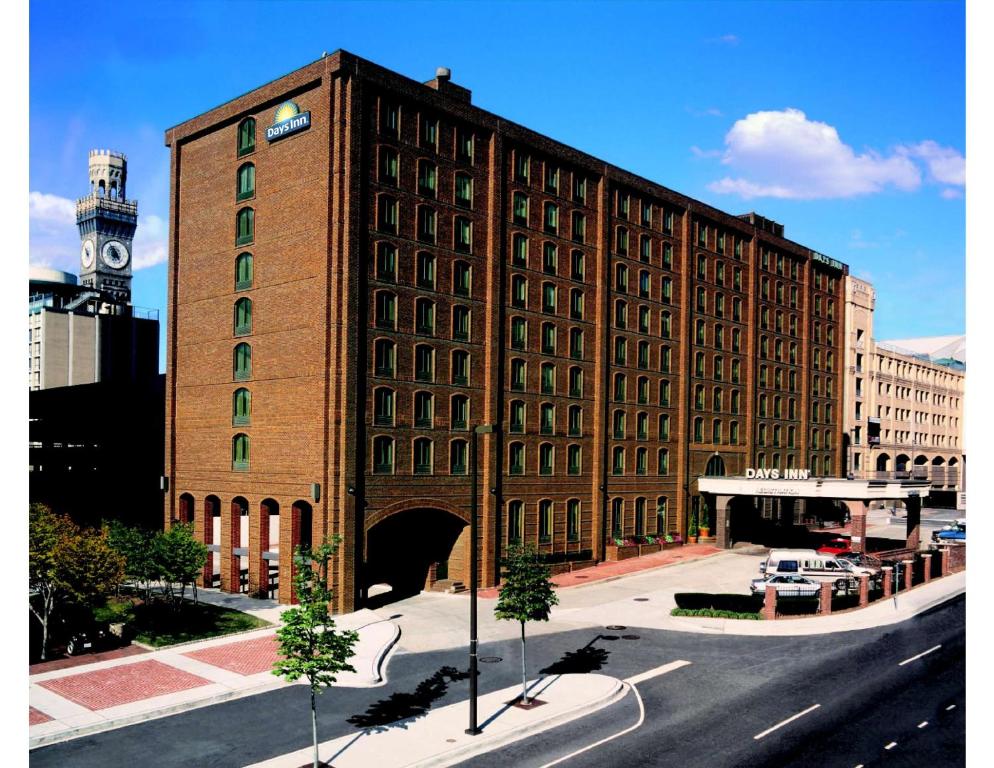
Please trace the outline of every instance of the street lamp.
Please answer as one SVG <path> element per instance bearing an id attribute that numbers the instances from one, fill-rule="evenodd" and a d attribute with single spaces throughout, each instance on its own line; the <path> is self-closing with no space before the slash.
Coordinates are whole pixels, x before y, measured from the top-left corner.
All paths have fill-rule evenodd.
<path id="1" fill-rule="evenodd" d="M 477 675 L 478 661 L 477 650 L 478 642 L 477 619 L 478 563 L 477 543 L 478 539 L 478 460 L 478 435 L 494 433 L 494 425 L 483 424 L 473 428 L 470 457 L 472 480 L 470 534 L 470 641 L 469 647 L 470 661 L 469 675 L 470 685 L 470 703 L 469 726 L 464 732 L 470 735 L 477 735 L 482 732 L 477 723 L 477 700 L 478 694 Z"/>

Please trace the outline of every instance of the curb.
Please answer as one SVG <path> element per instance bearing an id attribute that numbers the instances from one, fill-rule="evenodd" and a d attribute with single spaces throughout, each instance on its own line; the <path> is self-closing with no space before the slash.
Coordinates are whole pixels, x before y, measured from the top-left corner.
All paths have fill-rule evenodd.
<path id="1" fill-rule="evenodd" d="M 664 563 L 628 573 L 613 575 L 577 584 L 561 586 L 557 585 L 555 589 L 570 589 L 606 583 L 625 578 L 635 577 L 644 574 L 670 567 L 687 564 L 711 558 L 732 550 L 719 550 L 719 551 L 688 559 L 683 559 L 672 562 Z"/>
<path id="2" fill-rule="evenodd" d="M 247 688 L 231 690 L 216 694 L 205 699 L 168 705 L 155 709 L 76 727 L 54 733 L 41 735 L 29 738 L 29 749 L 45 746 L 81 737 L 161 718 L 188 711 L 266 692 L 293 685 L 304 685 L 306 682 L 289 683 L 275 677 L 272 681 Z M 382 673 L 384 660 L 395 647 L 400 635 L 400 627 L 391 622 L 393 629 L 391 636 L 377 651 L 372 660 L 369 673 L 361 685 L 343 686 L 356 688 L 377 687 L 385 684 L 385 677 Z M 258 628 L 250 631 L 258 631 L 266 628 Z"/>
<path id="3" fill-rule="evenodd" d="M 406 764 L 402 768 L 444 768 L 521 740 L 538 733 L 549 730 L 609 706 L 624 698 L 632 686 L 614 677 L 614 684 L 605 695 L 553 716 L 539 720 L 510 732 L 484 740 L 486 735 L 484 731 L 480 740 L 425 759 L 417 762 Z"/>

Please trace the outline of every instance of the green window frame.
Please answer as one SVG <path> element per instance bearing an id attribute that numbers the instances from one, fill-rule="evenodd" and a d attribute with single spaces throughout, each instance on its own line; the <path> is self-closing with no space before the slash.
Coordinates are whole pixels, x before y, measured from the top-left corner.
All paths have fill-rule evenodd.
<path id="1" fill-rule="evenodd" d="M 612 500 L 611 515 L 611 536 L 614 538 L 621 538 L 623 534 L 624 499 L 616 498 Z"/>
<path id="2" fill-rule="evenodd" d="M 543 323 L 541 330 L 541 350 L 543 354 L 550 355 L 555 355 L 557 346 L 557 331 L 555 325 L 551 323 Z"/>
<path id="3" fill-rule="evenodd" d="M 571 279 L 583 282 L 584 279 L 584 255 L 582 251 L 578 250 L 573 250 L 571 254 Z"/>
<path id="4" fill-rule="evenodd" d="M 538 533 L 539 543 L 550 543 L 552 539 L 553 517 L 553 502 L 549 500 L 541 500 L 539 503 L 539 531 Z"/>
<path id="5" fill-rule="evenodd" d="M 457 136 L 458 158 L 459 161 L 472 164 L 474 159 L 474 135 L 460 128 Z"/>
<path id="6" fill-rule="evenodd" d="M 393 377 L 395 372 L 395 346 L 394 342 L 387 339 L 377 339 L 374 344 L 374 367 L 375 375 Z"/>
<path id="7" fill-rule="evenodd" d="M 246 380 L 252 377 L 252 350 L 249 344 L 242 342 L 235 346 L 233 352 L 233 378 L 236 380 Z"/>
<path id="8" fill-rule="evenodd" d="M 526 407 L 524 402 L 520 400 L 514 400 L 510 402 L 509 411 L 509 432 L 520 434 L 525 432 L 525 421 Z"/>
<path id="9" fill-rule="evenodd" d="M 457 206 L 468 208 L 472 208 L 473 202 L 473 181 L 471 175 L 464 173 L 457 173 L 455 177 L 455 182 L 454 201 Z"/>
<path id="10" fill-rule="evenodd" d="M 508 470 L 510 475 L 524 475 L 525 447 L 523 443 L 517 442 L 509 444 L 509 468 Z"/>
<path id="11" fill-rule="evenodd" d="M 575 359 L 583 359 L 583 330 L 576 328 L 570 329 L 570 356 Z"/>
<path id="12" fill-rule="evenodd" d="M 392 292 L 386 291 L 377 291 L 375 299 L 375 325 L 380 328 L 391 329 L 395 329 L 396 313 L 396 297 Z"/>
<path id="13" fill-rule="evenodd" d="M 555 285 L 550 282 L 544 282 L 542 286 L 542 313 L 555 314 L 557 302 L 557 293 Z"/>
<path id="14" fill-rule="evenodd" d="M 423 288 L 434 289 L 436 282 L 436 259 L 434 255 L 428 252 L 419 251 L 416 258 L 417 263 L 416 274 L 416 286 Z"/>
<path id="15" fill-rule="evenodd" d="M 429 429 L 433 427 L 434 417 L 434 396 L 431 392 L 417 391 L 414 397 L 414 428 L 425 428 Z"/>
<path id="16" fill-rule="evenodd" d="M 373 424 L 377 426 L 393 426 L 395 413 L 394 407 L 395 399 L 395 394 L 392 389 L 384 387 L 379 387 L 374 390 L 374 407 Z"/>
<path id="17" fill-rule="evenodd" d="M 551 234 L 557 234 L 559 223 L 559 208 L 555 203 L 549 202 L 544 203 L 544 231 Z"/>
<path id="18" fill-rule="evenodd" d="M 454 395 L 451 400 L 450 413 L 450 427 L 454 430 L 467 430 L 468 424 L 469 398 L 463 395 Z"/>
<path id="19" fill-rule="evenodd" d="M 620 446 L 613 447 L 612 460 L 612 475 L 623 475 L 625 471 L 625 449 Z"/>
<path id="20" fill-rule="evenodd" d="M 435 198 L 437 190 L 437 167 L 433 162 L 423 159 L 418 161 L 418 193 L 427 197 Z"/>
<path id="21" fill-rule="evenodd" d="M 574 211 L 572 215 L 572 240 L 579 243 L 585 243 L 586 216 L 580 212 Z"/>
<path id="22" fill-rule="evenodd" d="M 468 341 L 470 338 L 470 309 L 461 305 L 453 306 L 452 313 L 452 336 L 454 340 Z"/>
<path id="23" fill-rule="evenodd" d="M 668 414 L 661 414 L 659 418 L 659 440 L 668 440 L 670 436 L 670 418 Z"/>
<path id="24" fill-rule="evenodd" d="M 582 452 L 581 446 L 577 445 L 569 445 L 567 449 L 567 458 L 568 474 L 573 475 L 577 475 L 581 474 Z"/>
<path id="25" fill-rule="evenodd" d="M 545 164 L 545 190 L 552 194 L 558 194 L 559 188 L 559 171 L 558 167 L 551 165 L 548 161 Z"/>
<path id="26" fill-rule="evenodd" d="M 515 273 L 511 278 L 511 306 L 518 308 L 527 308 L 527 279 L 523 276 Z"/>
<path id="27" fill-rule="evenodd" d="M 435 210 L 427 206 L 418 206 L 418 239 L 424 242 L 433 243 L 436 241 L 437 229 L 437 215 Z"/>
<path id="28" fill-rule="evenodd" d="M 554 474 L 554 447 L 549 443 L 542 443 L 539 447 L 539 474 L 543 476 L 549 476 Z"/>
<path id="29" fill-rule="evenodd" d="M 573 319 L 582 320 L 584 313 L 584 297 L 583 292 L 579 289 L 571 289 L 570 294 L 570 317 Z"/>
<path id="30" fill-rule="evenodd" d="M 579 204 L 585 204 L 586 200 L 586 179 L 575 173 L 573 175 L 573 201 Z"/>
<path id="31" fill-rule="evenodd" d="M 526 350 L 527 328 L 527 322 L 524 318 L 518 317 L 513 317 L 511 321 L 511 349 Z"/>
<path id="32" fill-rule="evenodd" d="M 461 216 L 455 216 L 454 236 L 455 240 L 453 249 L 463 254 L 472 252 L 473 238 L 473 231 L 472 222 L 468 218 Z"/>
<path id="33" fill-rule="evenodd" d="M 394 282 L 396 279 L 396 272 L 397 252 L 396 248 L 393 244 L 385 242 L 378 242 L 376 248 L 376 278 L 383 281 Z"/>
<path id="34" fill-rule="evenodd" d="M 428 382 L 434 381 L 434 351 L 432 347 L 428 345 L 420 344 L 415 346 L 415 378 L 417 381 Z"/>
<path id="35" fill-rule="evenodd" d="M 394 442 L 392 438 L 383 435 L 374 437 L 373 442 L 373 474 L 393 474 L 394 466 Z"/>
<path id="36" fill-rule="evenodd" d="M 248 252 L 239 254 L 236 258 L 235 269 L 235 290 L 243 290 L 251 288 L 253 284 L 253 255 Z"/>
<path id="37" fill-rule="evenodd" d="M 554 275 L 557 273 L 558 257 L 558 250 L 555 244 L 550 242 L 543 243 L 543 272 Z"/>
<path id="38" fill-rule="evenodd" d="M 638 497 L 635 501 L 634 535 L 641 536 L 645 535 L 645 518 L 646 502 L 645 498 Z"/>
<path id="39" fill-rule="evenodd" d="M 237 155 L 240 157 L 254 151 L 255 147 L 255 130 L 256 122 L 254 118 L 249 117 L 242 121 L 238 127 Z"/>
<path id="40" fill-rule="evenodd" d="M 385 184 L 392 186 L 398 186 L 398 155 L 395 149 L 387 147 L 380 147 L 379 182 Z"/>
<path id="41" fill-rule="evenodd" d="M 665 448 L 658 449 L 657 458 L 657 473 L 660 475 L 669 475 L 669 450 Z"/>
<path id="42" fill-rule="evenodd" d="M 665 303 L 671 303 L 672 299 L 672 279 L 664 277 L 661 284 L 662 292 L 662 301 Z"/>
<path id="43" fill-rule="evenodd" d="M 415 322 L 416 332 L 420 334 L 433 335 L 435 328 L 435 303 L 429 299 L 419 298 L 416 302 Z"/>
<path id="44" fill-rule="evenodd" d="M 236 245 L 239 246 L 254 242 L 254 209 L 248 207 L 239 210 L 236 215 Z"/>
<path id="45" fill-rule="evenodd" d="M 523 267 L 527 267 L 528 251 L 529 251 L 528 240 L 523 234 L 515 234 L 513 238 L 512 257 L 512 265 Z"/>
<path id="46" fill-rule="evenodd" d="M 530 157 L 519 150 L 515 150 L 515 175 L 517 180 L 522 182 L 527 183 L 529 179 L 530 167 Z"/>
<path id="47" fill-rule="evenodd" d="M 251 418 L 251 394 L 249 390 L 245 388 L 239 388 L 234 391 L 232 399 L 232 424 L 236 426 L 249 425 Z"/>
<path id="48" fill-rule="evenodd" d="M 550 363 L 543 363 L 541 366 L 540 391 L 544 394 L 554 394 L 555 386 L 555 366 Z"/>
<path id="49" fill-rule="evenodd" d="M 567 501 L 567 507 L 566 534 L 567 542 L 578 542 L 580 538 L 580 517 L 581 507 L 579 499 L 571 499 Z"/>
<path id="50" fill-rule="evenodd" d="M 252 300 L 246 297 L 242 297 L 235 302 L 234 307 L 234 333 L 237 335 L 244 335 L 252 333 Z"/>
<path id="51" fill-rule="evenodd" d="M 643 235 L 640 239 L 640 260 L 644 262 L 649 262 L 651 258 L 651 239 L 648 237 Z"/>
<path id="52" fill-rule="evenodd" d="M 550 403 L 542 403 L 540 406 L 540 434 L 551 435 L 555 433 L 555 406 Z"/>
<path id="53" fill-rule="evenodd" d="M 528 198 L 523 192 L 514 192 L 513 197 L 513 219 L 515 224 L 527 226 L 528 222 L 528 211 L 529 203 Z"/>
<path id="54" fill-rule="evenodd" d="M 432 149 L 437 151 L 438 133 L 438 120 L 430 117 L 422 117 L 421 126 L 421 134 L 420 138 L 422 147 Z"/>
<path id="55" fill-rule="evenodd" d="M 512 501 L 508 503 L 507 526 L 507 535 L 509 544 L 520 544 L 522 539 L 523 521 L 523 502 L 519 501 Z"/>
<path id="56" fill-rule="evenodd" d="M 255 167 L 253 163 L 249 162 L 239 167 L 237 172 L 236 189 L 236 199 L 239 201 L 253 197 L 255 194 Z"/>
<path id="57" fill-rule="evenodd" d="M 433 475 L 433 442 L 428 438 L 422 438 L 414 439 L 413 446 L 413 474 L 418 475 Z"/>
<path id="58" fill-rule="evenodd" d="M 250 439 L 248 434 L 240 433 L 233 436 L 232 441 L 232 467 L 233 471 L 248 471 L 250 459 Z"/>
<path id="59" fill-rule="evenodd" d="M 569 396 L 576 398 L 583 398 L 583 374 L 582 369 L 574 367 L 569 370 Z"/>
<path id="60" fill-rule="evenodd" d="M 568 435 L 572 437 L 582 436 L 582 408 L 579 406 L 570 406 L 568 412 Z"/>
<path id="61" fill-rule="evenodd" d="M 470 358 L 469 353 L 464 350 L 454 350 L 452 354 L 451 373 L 452 384 L 458 386 L 464 386 L 468 385 L 468 378 L 469 362 Z"/>
<path id="62" fill-rule="evenodd" d="M 511 380 L 510 387 L 512 391 L 525 391 L 526 379 L 526 364 L 524 360 L 518 359 L 512 359 L 511 364 Z"/>
<path id="63" fill-rule="evenodd" d="M 453 294 L 467 297 L 471 295 L 472 270 L 471 265 L 464 261 L 456 261 L 453 266 Z"/>
<path id="64" fill-rule="evenodd" d="M 667 380 L 661 380 L 659 383 L 659 405 L 664 407 L 670 405 L 670 382 Z"/>
<path id="65" fill-rule="evenodd" d="M 467 442 L 464 440 L 453 440 L 450 445 L 450 475 L 467 475 Z"/>
<path id="66" fill-rule="evenodd" d="M 398 203 L 396 199 L 387 195 L 380 195 L 377 200 L 377 227 L 380 231 L 393 234 L 397 234 Z"/>

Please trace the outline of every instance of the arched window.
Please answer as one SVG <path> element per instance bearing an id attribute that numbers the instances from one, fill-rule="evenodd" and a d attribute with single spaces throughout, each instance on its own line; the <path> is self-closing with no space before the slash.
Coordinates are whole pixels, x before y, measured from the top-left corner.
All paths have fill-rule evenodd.
<path id="1" fill-rule="evenodd" d="M 250 447 L 249 435 L 238 433 L 232 439 L 232 469 L 235 471 L 246 471 L 249 469 Z"/>
<path id="2" fill-rule="evenodd" d="M 464 395 L 455 395 L 451 397 L 450 414 L 450 426 L 452 430 L 464 430 L 468 428 L 469 414 L 469 398 Z"/>
<path id="3" fill-rule="evenodd" d="M 455 205 L 466 208 L 472 208 L 473 202 L 473 183 L 472 178 L 469 174 L 458 172 L 455 176 Z"/>
<path id="4" fill-rule="evenodd" d="M 582 450 L 580 445 L 570 444 L 567 449 L 567 470 L 569 475 L 579 475 L 581 472 Z"/>
<path id="5" fill-rule="evenodd" d="M 538 535 L 539 543 L 551 543 L 552 539 L 553 521 L 553 502 L 550 500 L 541 500 L 538 505 L 538 524 L 539 528 Z"/>
<path id="6" fill-rule="evenodd" d="M 433 425 L 434 409 L 434 395 L 429 392 L 420 391 L 415 393 L 414 400 L 414 426 L 417 428 L 431 428 Z"/>
<path id="7" fill-rule="evenodd" d="M 618 299 L 615 303 L 615 327 L 621 329 L 625 329 L 627 325 L 627 305 L 625 301 Z"/>
<path id="8" fill-rule="evenodd" d="M 253 242 L 254 238 L 254 209 L 250 208 L 240 209 L 236 215 L 236 246 L 244 245 Z"/>
<path id="9" fill-rule="evenodd" d="M 517 544 L 521 542 L 523 529 L 523 502 L 516 500 L 508 502 L 507 527 L 508 544 Z"/>
<path id="10" fill-rule="evenodd" d="M 657 473 L 660 475 L 667 475 L 669 472 L 669 451 L 665 448 L 660 448 L 657 453 Z"/>
<path id="11" fill-rule="evenodd" d="M 556 372 L 554 364 L 548 363 L 542 363 L 540 370 L 540 391 L 544 394 L 555 394 Z"/>
<path id="12" fill-rule="evenodd" d="M 611 515 L 611 534 L 615 539 L 619 539 L 623 536 L 624 514 L 624 501 L 620 498 L 616 498 L 612 500 Z"/>
<path id="13" fill-rule="evenodd" d="M 576 359 L 583 359 L 583 331 L 578 328 L 572 328 L 570 331 L 570 356 Z"/>
<path id="14" fill-rule="evenodd" d="M 626 399 L 627 386 L 626 388 L 626 376 L 622 373 L 616 373 L 614 377 L 614 400 L 620 402 L 624 402 Z"/>
<path id="15" fill-rule="evenodd" d="M 667 311 L 662 311 L 660 317 L 660 336 L 664 338 L 671 338 L 671 331 L 672 323 L 671 314 Z"/>
<path id="16" fill-rule="evenodd" d="M 434 350 L 431 346 L 423 344 L 415 345 L 415 379 L 418 381 L 430 382 L 434 381 Z"/>
<path id="17" fill-rule="evenodd" d="M 255 193 L 255 167 L 253 163 L 249 162 L 239 167 L 237 172 L 236 199 L 240 201 L 253 197 Z"/>
<path id="18" fill-rule="evenodd" d="M 615 290 L 622 293 L 626 293 L 628 289 L 628 270 L 625 264 L 620 263 L 616 265 L 615 274 Z"/>
<path id="19" fill-rule="evenodd" d="M 252 332 L 252 302 L 250 298 L 244 297 L 237 300 L 234 305 L 234 333 L 237 335 L 244 335 Z"/>
<path id="20" fill-rule="evenodd" d="M 540 433 L 550 435 L 555 434 L 555 406 L 550 403 L 542 403 L 540 406 Z"/>
<path id="21" fill-rule="evenodd" d="M 389 195 L 379 195 L 377 198 L 377 229 L 380 231 L 393 234 L 397 234 L 398 204 L 396 198 Z"/>
<path id="22" fill-rule="evenodd" d="M 253 152 L 255 147 L 255 119 L 250 117 L 244 120 L 239 124 L 238 129 L 237 154 L 240 156 Z"/>
<path id="23" fill-rule="evenodd" d="M 252 372 L 252 351 L 250 345 L 244 342 L 236 345 L 233 351 L 233 372 L 235 380 L 245 380 L 251 378 Z"/>
<path id="24" fill-rule="evenodd" d="M 659 418 L 659 440 L 668 440 L 670 436 L 670 416 L 667 414 L 661 414 Z"/>
<path id="25" fill-rule="evenodd" d="M 524 475 L 525 451 L 525 447 L 523 443 L 518 442 L 514 442 L 509 445 L 509 464 L 508 471 L 510 475 Z"/>
<path id="26" fill-rule="evenodd" d="M 523 276 L 515 273 L 511 278 L 511 306 L 519 308 L 527 308 L 527 279 Z"/>
<path id="27" fill-rule="evenodd" d="M 469 362 L 470 358 L 469 353 L 464 350 L 456 350 L 452 352 L 451 363 L 451 380 L 454 385 L 461 386 L 466 386 L 468 383 L 468 378 Z"/>
<path id="28" fill-rule="evenodd" d="M 548 443 L 542 443 L 539 447 L 539 475 L 552 475 L 554 470 L 554 448 L 552 444 Z"/>
<path id="29" fill-rule="evenodd" d="M 395 370 L 395 343 L 386 339 L 377 339 L 374 344 L 374 371 L 376 376 L 384 376 L 393 377 Z"/>
<path id="30" fill-rule="evenodd" d="M 235 286 L 236 290 L 244 290 L 252 287 L 253 281 L 253 255 L 247 252 L 239 254 L 236 258 L 235 270 L 236 274 Z"/>
<path id="31" fill-rule="evenodd" d="M 249 390 L 245 388 L 237 388 L 233 394 L 232 411 L 232 424 L 236 426 L 249 424 L 251 413 L 251 394 Z"/>
<path id="32" fill-rule="evenodd" d="M 455 475 L 465 475 L 467 472 L 467 441 L 458 439 L 450 442 L 450 474 Z"/>
<path id="33" fill-rule="evenodd" d="M 661 380 L 659 383 L 659 406 L 668 406 L 670 402 L 670 383 L 666 380 Z"/>
<path id="34" fill-rule="evenodd" d="M 636 448 L 636 475 L 645 475 L 647 472 L 647 457 L 648 453 L 646 448 L 642 447 Z"/>
<path id="35" fill-rule="evenodd" d="M 389 291 L 378 291 L 375 296 L 375 323 L 378 328 L 395 329 L 396 325 L 396 295 Z"/>
<path id="36" fill-rule="evenodd" d="M 636 536 L 641 536 L 645 535 L 645 521 L 646 499 L 641 497 L 635 499 L 635 528 L 634 532 Z"/>
<path id="37" fill-rule="evenodd" d="M 421 438 L 414 439 L 413 448 L 413 473 L 417 475 L 428 475 L 433 474 L 433 442 L 428 438 Z"/>
<path id="38" fill-rule="evenodd" d="M 416 261 L 416 283 L 418 287 L 435 289 L 436 273 L 435 267 L 436 263 L 435 256 L 429 252 L 417 252 Z"/>
<path id="39" fill-rule="evenodd" d="M 693 424 L 693 438 L 695 442 L 703 442 L 703 417 L 695 417 Z"/>
<path id="40" fill-rule="evenodd" d="M 621 446 L 614 446 L 612 454 L 612 474 L 617 475 L 623 475 L 625 471 L 625 449 Z"/>
<path id="41" fill-rule="evenodd" d="M 625 439 L 626 431 L 626 412 L 622 409 L 617 409 L 613 411 L 612 419 L 614 439 Z"/>
<path id="42" fill-rule="evenodd" d="M 547 274 L 557 275 L 558 259 L 558 250 L 556 245 L 550 241 L 543 244 L 543 271 Z"/>
<path id="43" fill-rule="evenodd" d="M 582 251 L 578 250 L 573 250 L 571 253 L 571 275 L 572 279 L 582 281 L 584 278 L 584 255 Z"/>
<path id="44" fill-rule="evenodd" d="M 421 195 L 434 198 L 436 196 L 437 182 L 437 170 L 435 164 L 431 161 L 422 159 L 418 161 L 418 191 Z"/>
<path id="45" fill-rule="evenodd" d="M 459 260 L 453 263 L 453 294 L 460 296 L 471 296 L 471 266 L 467 262 Z"/>
<path id="46" fill-rule="evenodd" d="M 387 436 L 376 436 L 373 441 L 373 472 L 376 474 L 392 474 L 394 465 L 394 443 L 393 439 Z"/>
<path id="47" fill-rule="evenodd" d="M 577 367 L 571 367 L 569 370 L 569 396 L 579 398 L 583 397 L 583 372 L 581 368 Z"/>
<path id="48" fill-rule="evenodd" d="M 373 424 L 379 426 L 393 426 L 394 422 L 394 392 L 391 388 L 382 387 L 374 389 L 374 409 Z"/>
<path id="49" fill-rule="evenodd" d="M 433 335 L 435 328 L 435 305 L 433 301 L 423 298 L 417 298 L 415 305 L 415 328 L 417 333 L 429 335 Z"/>
<path id="50" fill-rule="evenodd" d="M 470 319 L 470 309 L 462 305 L 455 305 L 452 309 L 452 338 L 456 340 L 465 341 L 469 341 L 471 324 Z"/>
<path id="51" fill-rule="evenodd" d="M 581 505 L 579 499 L 569 499 L 567 502 L 567 529 L 566 534 L 567 542 L 575 542 L 579 541 L 580 535 L 580 521 Z"/>

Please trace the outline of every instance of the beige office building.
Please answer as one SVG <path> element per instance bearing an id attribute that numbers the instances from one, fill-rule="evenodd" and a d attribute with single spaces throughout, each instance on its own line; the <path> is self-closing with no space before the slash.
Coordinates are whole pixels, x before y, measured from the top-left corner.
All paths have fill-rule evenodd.
<path id="1" fill-rule="evenodd" d="M 864 479 L 906 478 L 931 480 L 930 506 L 947 505 L 957 500 L 957 492 L 964 490 L 963 402 L 965 381 L 965 335 L 879 341 L 873 339 L 874 288 L 870 283 L 847 275 L 846 282 L 846 324 L 845 429 L 849 445 L 848 470 L 854 477 Z"/>

